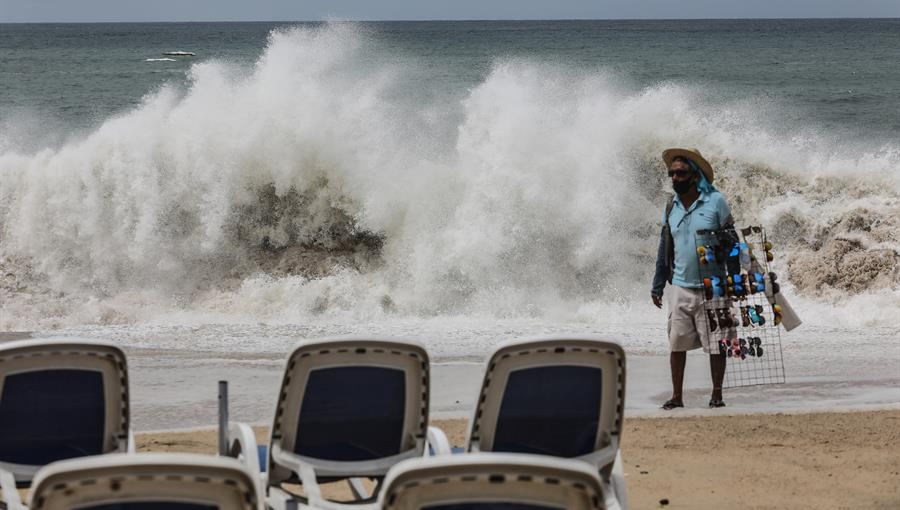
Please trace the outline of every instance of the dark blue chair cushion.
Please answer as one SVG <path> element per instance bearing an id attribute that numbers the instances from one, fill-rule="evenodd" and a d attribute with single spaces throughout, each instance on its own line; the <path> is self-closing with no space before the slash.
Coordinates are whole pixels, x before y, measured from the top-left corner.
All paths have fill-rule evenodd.
<path id="1" fill-rule="evenodd" d="M 158 501 L 151 501 L 147 502 L 128 502 L 98 505 L 78 508 L 78 510 L 218 510 L 218 505 L 205 505 L 193 503 Z"/>
<path id="2" fill-rule="evenodd" d="M 390 368 L 350 366 L 311 370 L 301 406 L 294 450 L 297 454 L 319 459 L 337 461 L 361 461 L 382 458 L 400 453 L 406 404 L 405 399 L 406 388 L 404 371 Z"/>
<path id="3" fill-rule="evenodd" d="M 510 372 L 499 413 L 492 451 L 539 454 L 563 457 L 575 457 L 593 452 L 598 431 L 602 389 L 602 370 L 598 368 L 570 365 L 560 365 L 520 369 Z"/>
<path id="4" fill-rule="evenodd" d="M 105 402 L 102 373 L 97 371 L 61 369 L 33 371 L 6 376 L 0 401 L 0 460 L 11 463 L 30 465 L 45 465 L 54 461 L 103 453 L 103 444 L 105 417 Z"/>

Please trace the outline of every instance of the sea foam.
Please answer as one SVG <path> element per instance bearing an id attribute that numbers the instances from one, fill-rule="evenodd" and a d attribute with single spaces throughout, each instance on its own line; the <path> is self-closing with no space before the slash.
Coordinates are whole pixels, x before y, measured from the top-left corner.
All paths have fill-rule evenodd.
<path id="1" fill-rule="evenodd" d="M 900 147 L 843 142 L 813 126 L 783 126 L 772 100 L 723 101 L 701 85 L 667 83 L 638 88 L 613 72 L 582 71 L 559 64 L 498 58 L 485 78 L 464 94 L 423 98 L 414 79 L 422 63 L 372 64 L 369 35 L 352 24 L 274 31 L 265 51 L 251 70 L 212 60 L 192 65 L 187 89 L 166 85 L 144 98 L 140 107 L 111 118 L 94 131 L 57 147 L 34 152 L 0 143 L 0 329 L 47 328 L 89 323 L 130 323 L 191 314 L 299 321 L 318 316 L 370 319 L 388 316 L 550 317 L 555 320 L 594 321 L 613 316 L 638 318 L 645 316 L 662 211 L 669 190 L 659 152 L 671 146 L 698 147 L 717 170 L 716 184 L 727 195 L 739 224 L 765 224 L 776 247 L 775 269 L 798 299 L 832 310 L 823 320 L 866 324 L 893 323 L 900 305 Z M 855 299 L 866 306 L 865 314 L 843 313 Z"/>

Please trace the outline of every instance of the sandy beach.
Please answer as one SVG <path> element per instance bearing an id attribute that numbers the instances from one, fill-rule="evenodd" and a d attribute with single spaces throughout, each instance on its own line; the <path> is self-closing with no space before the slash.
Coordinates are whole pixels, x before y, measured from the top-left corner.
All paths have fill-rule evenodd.
<path id="1" fill-rule="evenodd" d="M 756 509 L 779 508 L 804 509 L 894 509 L 900 507 L 900 410 L 865 412 L 790 414 L 763 414 L 719 417 L 701 416 L 626 419 L 622 448 L 631 507 L 635 510 L 657 508 L 688 509 Z M 163 451 L 214 452 L 217 442 L 214 429 L 137 435 L 138 449 L 144 451 Z M 453 446 L 463 446 L 466 433 L 466 419 L 437 420 L 433 422 L 447 433 Z M 258 439 L 264 440 L 267 430 L 258 427 Z"/>

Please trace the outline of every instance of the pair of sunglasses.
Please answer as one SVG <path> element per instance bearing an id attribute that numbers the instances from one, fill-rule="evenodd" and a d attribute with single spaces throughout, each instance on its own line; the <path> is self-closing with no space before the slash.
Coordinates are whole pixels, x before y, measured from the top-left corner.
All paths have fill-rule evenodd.
<path id="1" fill-rule="evenodd" d="M 730 340 L 726 339 L 721 339 L 719 346 L 720 353 L 730 357 L 745 359 L 749 351 L 744 340 L 740 338 L 740 344 L 738 339 L 734 339 Z"/>
<path id="2" fill-rule="evenodd" d="M 721 297 L 725 296 L 725 289 L 722 280 L 718 277 L 714 277 L 708 278 L 704 278 L 704 288 L 707 299 L 711 299 L 714 297 Z"/>
<path id="3" fill-rule="evenodd" d="M 750 233 L 761 233 L 761 227 L 759 226 L 751 226 L 741 229 L 741 232 L 744 236 L 748 236 L 752 234 Z"/>
<path id="4" fill-rule="evenodd" d="M 744 359 L 748 356 L 755 357 L 762 357 L 764 352 L 761 346 L 761 339 L 758 337 L 750 337 L 745 340 L 744 338 L 736 339 L 721 339 L 719 343 L 719 349 L 720 353 L 729 357 Z"/>
<path id="5" fill-rule="evenodd" d="M 723 328 L 728 328 L 737 327 L 738 323 L 731 314 L 731 309 L 727 307 L 723 308 L 709 309 L 706 310 L 709 329 L 711 332 L 716 330 L 720 326 Z"/>
<path id="6" fill-rule="evenodd" d="M 763 273 L 755 272 L 757 273 L 747 273 L 747 279 L 749 282 L 750 293 L 753 294 L 765 291 L 765 282 Z"/>
<path id="7" fill-rule="evenodd" d="M 744 315 L 744 311 L 746 311 L 746 315 L 749 317 L 750 321 L 753 325 L 762 326 L 766 323 L 765 318 L 763 315 L 763 307 L 760 305 L 749 305 L 742 308 L 742 316 Z"/>
<path id="8" fill-rule="evenodd" d="M 680 178 L 684 177 L 690 174 L 692 172 L 689 170 L 669 170 L 668 173 L 669 178 L 672 178 L 673 176 L 677 176 Z"/>
<path id="9" fill-rule="evenodd" d="M 747 352 L 750 356 L 759 357 L 763 357 L 763 350 L 761 346 L 761 341 L 760 337 L 751 337 L 746 340 L 748 340 L 748 344 Z"/>
<path id="10" fill-rule="evenodd" d="M 743 296 L 745 293 L 745 285 L 744 285 L 746 281 L 742 275 L 738 273 L 738 274 L 731 275 L 726 278 L 728 285 L 727 289 L 729 294 L 739 297 Z"/>
<path id="11" fill-rule="evenodd" d="M 773 319 L 776 326 L 780 324 L 782 321 L 782 309 L 780 305 L 776 304 L 772 306 L 772 308 L 774 317 Z"/>
<path id="12" fill-rule="evenodd" d="M 740 308 L 742 320 L 742 326 L 746 328 L 750 326 L 752 322 L 748 312 L 748 307 L 742 307 Z"/>

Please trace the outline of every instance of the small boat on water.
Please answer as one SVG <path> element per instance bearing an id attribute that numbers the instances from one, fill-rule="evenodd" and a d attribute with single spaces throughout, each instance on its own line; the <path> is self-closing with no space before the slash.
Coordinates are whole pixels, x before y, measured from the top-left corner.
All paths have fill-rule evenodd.
<path id="1" fill-rule="evenodd" d="M 162 55 L 167 56 L 195 56 L 195 52 L 183 51 L 168 51 L 166 52 L 162 52 Z"/>

